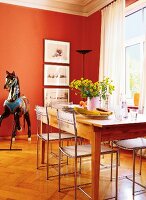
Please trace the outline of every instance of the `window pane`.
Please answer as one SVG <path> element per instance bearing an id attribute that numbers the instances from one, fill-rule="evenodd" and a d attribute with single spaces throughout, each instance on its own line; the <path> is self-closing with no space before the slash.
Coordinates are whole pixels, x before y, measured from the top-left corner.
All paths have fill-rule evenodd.
<path id="1" fill-rule="evenodd" d="M 144 26 L 143 28 L 142 15 L 142 10 L 140 10 L 126 17 L 125 22 L 125 36 L 126 40 L 131 38 L 139 36 L 143 34 L 143 30 Z"/>
<path id="2" fill-rule="evenodd" d="M 126 97 L 129 98 L 133 98 L 133 94 L 138 91 L 140 91 L 140 75 L 141 61 L 140 48 L 140 44 L 135 44 L 137 45 L 131 45 L 133 46 L 126 47 Z"/>
<path id="3" fill-rule="evenodd" d="M 146 8 L 144 8 L 144 26 L 146 26 Z"/>

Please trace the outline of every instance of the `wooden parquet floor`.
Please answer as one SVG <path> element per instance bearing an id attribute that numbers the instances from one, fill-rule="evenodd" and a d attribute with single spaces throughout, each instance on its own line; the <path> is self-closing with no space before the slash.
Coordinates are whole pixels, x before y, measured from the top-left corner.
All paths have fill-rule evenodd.
<path id="1" fill-rule="evenodd" d="M 0 151 L 0 200 L 74 200 L 74 195 L 73 190 L 69 190 L 58 193 L 58 178 L 56 177 L 46 181 L 46 167 L 43 167 L 38 170 L 36 168 L 36 136 L 33 136 L 31 142 L 27 142 L 27 136 L 18 136 L 16 140 L 13 144 L 13 148 L 22 148 L 22 151 Z M 100 196 L 101 200 L 114 195 L 114 186 L 115 182 L 113 179 L 112 184 L 109 180 L 110 173 L 108 169 L 101 169 L 100 186 Z M 119 179 L 119 200 L 146 200 L 146 193 L 145 193 L 132 197 L 132 184 L 129 180 L 125 179 Z M 121 156 L 121 164 L 119 170 L 119 175 L 122 176 L 127 174 L 131 174 L 132 162 L 132 153 L 128 152 L 122 151 Z M 91 171 L 90 162 L 90 158 L 85 158 L 87 159 L 83 159 L 82 166 L 82 174 L 79 178 L 79 182 L 90 182 L 90 169 Z M 146 159 L 143 159 L 142 176 L 136 176 L 137 180 L 142 183 L 146 185 Z M 68 176 L 64 176 L 62 182 L 62 186 L 73 184 L 73 175 Z M 0 148 L 9 148 L 9 139 L 0 137 Z M 68 170 L 73 170 L 72 166 L 74 161 L 69 161 L 69 168 L 65 165 L 62 167 L 64 171 L 70 169 Z M 85 200 L 87 199 L 82 192 L 78 191 L 78 200 Z M 106 156 L 100 160 L 104 164 L 109 163 L 109 158 L 110 157 Z M 55 167 L 50 170 L 53 175 L 57 173 L 57 167 Z M 51 162 L 58 162 L 55 158 L 51 157 Z M 91 192 L 90 185 L 86 189 L 87 192 Z M 57 148 L 57 144 L 52 145 L 55 151 Z M 135 189 L 141 189 L 139 186 Z M 138 168 L 138 161 L 137 163 L 137 170 Z"/>

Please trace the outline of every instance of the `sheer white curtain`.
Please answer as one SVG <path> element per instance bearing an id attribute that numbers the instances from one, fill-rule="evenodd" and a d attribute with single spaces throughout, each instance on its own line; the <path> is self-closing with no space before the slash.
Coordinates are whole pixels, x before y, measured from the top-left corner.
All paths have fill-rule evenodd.
<path id="1" fill-rule="evenodd" d="M 143 66 L 142 73 L 141 86 L 140 97 L 140 101 L 139 110 L 145 114 L 146 114 L 146 21 L 144 25 L 145 29 L 145 34 L 144 49 L 144 55 Z"/>
<path id="2" fill-rule="evenodd" d="M 140 102 L 139 109 L 142 113 L 146 114 L 146 21 L 144 25 L 145 29 L 145 34 L 144 49 L 144 54 L 143 67 L 142 74 L 141 85 L 140 98 Z M 143 150 L 142 153 L 143 156 L 146 157 L 146 150 Z"/>
<path id="3" fill-rule="evenodd" d="M 124 87 L 123 81 L 125 80 L 124 75 L 125 66 L 124 55 L 124 28 L 125 8 L 125 0 L 118 0 L 105 7 L 102 11 L 101 34 L 100 58 L 99 76 L 99 80 L 101 80 L 106 76 L 110 77 L 114 82 L 115 87 L 115 91 L 111 98 L 112 105 L 111 106 L 118 104 L 120 95 L 120 93 L 124 93 Z"/>

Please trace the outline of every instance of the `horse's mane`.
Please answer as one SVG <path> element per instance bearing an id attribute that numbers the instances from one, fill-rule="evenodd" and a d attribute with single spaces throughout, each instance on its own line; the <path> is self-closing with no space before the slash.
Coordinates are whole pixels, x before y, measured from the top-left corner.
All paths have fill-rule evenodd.
<path id="1" fill-rule="evenodd" d="M 20 88 L 20 84 L 18 76 L 16 76 L 17 80 L 17 82 Z"/>
<path id="2" fill-rule="evenodd" d="M 20 94 L 20 84 L 18 76 L 16 76 L 17 80 L 17 83 L 19 87 L 19 96 Z"/>

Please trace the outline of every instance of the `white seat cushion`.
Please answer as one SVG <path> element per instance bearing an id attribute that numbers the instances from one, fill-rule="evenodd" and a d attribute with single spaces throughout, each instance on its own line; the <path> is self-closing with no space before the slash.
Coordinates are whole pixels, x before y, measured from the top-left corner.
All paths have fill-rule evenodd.
<path id="1" fill-rule="evenodd" d="M 146 139 L 144 138 L 135 138 L 133 139 L 121 140 L 114 142 L 119 148 L 121 148 L 129 150 L 138 149 L 142 149 L 146 148 Z"/>
<path id="2" fill-rule="evenodd" d="M 54 133 L 56 132 L 52 133 L 49 133 L 49 141 L 59 140 L 59 133 Z M 74 138 L 74 135 L 67 133 L 62 133 L 61 135 L 61 139 L 69 139 Z M 41 134 L 43 135 L 38 135 L 40 138 L 46 141 L 48 140 L 48 134 L 46 133 Z"/>

